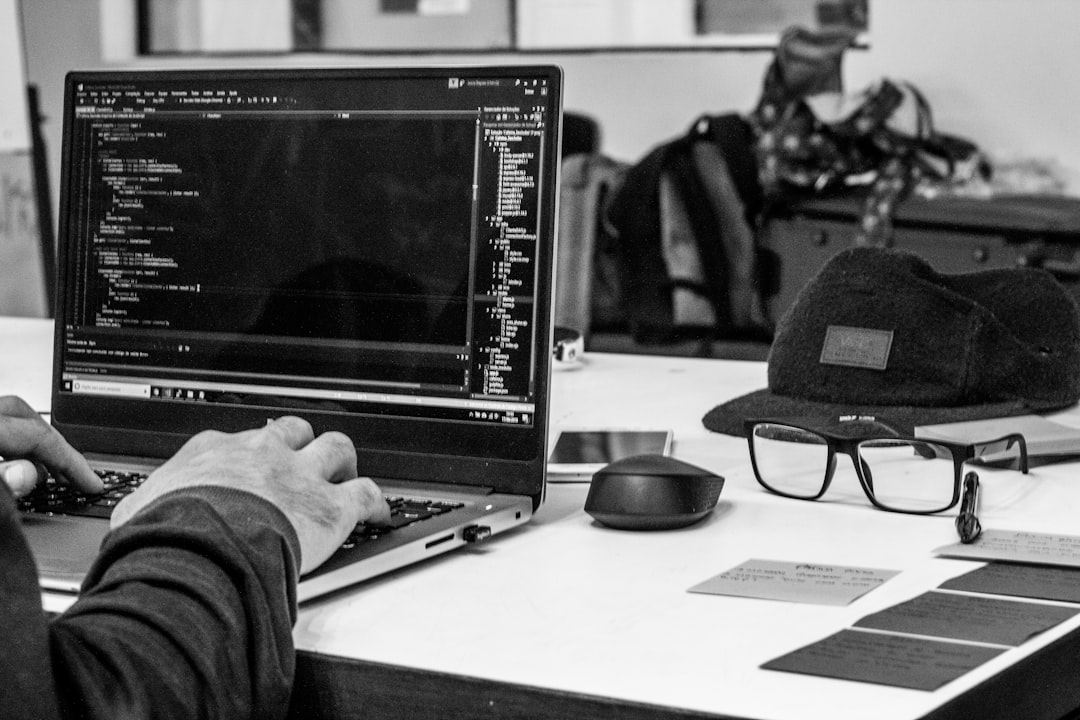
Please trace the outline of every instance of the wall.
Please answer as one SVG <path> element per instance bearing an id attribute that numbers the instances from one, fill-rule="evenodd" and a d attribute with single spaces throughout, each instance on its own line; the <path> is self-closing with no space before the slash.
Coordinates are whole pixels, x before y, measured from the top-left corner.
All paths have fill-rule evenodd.
<path id="1" fill-rule="evenodd" d="M 1080 3 L 1073 0 L 870 0 L 874 47 L 861 62 L 850 64 L 851 79 L 864 83 L 882 75 L 906 79 L 917 84 L 932 102 L 938 127 L 974 139 L 993 157 L 1004 158 L 1018 156 L 1056 160 L 1065 174 L 1070 193 L 1080 194 L 1080 142 L 1076 128 L 1080 110 L 1080 84 L 1071 78 L 1080 67 L 1080 45 L 1075 38 L 1080 25 Z"/>
<path id="2" fill-rule="evenodd" d="M 938 128 L 977 140 L 992 155 L 1055 158 L 1069 179 L 1069 190 L 1080 195 L 1080 146 L 1074 126 L 1080 114 L 1080 83 L 1069 80 L 1071 70 L 1080 69 L 1080 45 L 1073 36 L 1080 25 L 1080 3 L 1075 0 L 871 0 L 872 49 L 849 53 L 844 64 L 848 89 L 856 89 L 883 75 L 912 81 L 923 89 L 934 109 Z M 265 58 L 255 61 L 234 58 L 189 60 L 161 59 L 125 63 L 136 66 L 283 64 L 358 64 L 498 62 L 558 62 L 566 71 L 566 108 L 594 115 L 603 127 L 603 149 L 612 156 L 631 161 L 642 157 L 653 145 L 683 132 L 701 112 L 745 111 L 754 104 L 770 54 L 766 52 L 681 52 L 448 56 L 310 56 Z M 58 180 L 63 73 L 69 69 L 123 66 L 103 60 L 98 0 L 22 0 L 28 77 L 41 88 L 46 114 L 55 120 L 46 127 L 55 185 Z"/>
<path id="3" fill-rule="evenodd" d="M 42 317 L 48 313 L 43 257 L 39 240 L 37 209 L 32 163 L 29 112 L 27 99 L 22 39 L 18 31 L 18 0 L 0 0 L 0 95 L 4 100 L 0 105 L 0 314 L 8 315 Z"/>

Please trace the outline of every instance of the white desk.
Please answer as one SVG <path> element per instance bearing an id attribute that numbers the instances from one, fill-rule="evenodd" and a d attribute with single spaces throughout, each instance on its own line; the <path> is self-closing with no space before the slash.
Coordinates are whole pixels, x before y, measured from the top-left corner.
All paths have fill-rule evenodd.
<path id="1" fill-rule="evenodd" d="M 674 455 L 723 474 L 727 480 L 717 511 L 703 523 L 676 532 L 634 533 L 603 529 L 583 511 L 586 485 L 553 484 L 534 522 L 512 533 L 302 607 L 294 635 L 301 655 L 294 715 L 304 717 L 389 715 L 394 694 L 416 693 L 403 716 L 604 717 L 618 704 L 621 717 L 718 715 L 751 718 L 908 719 L 926 717 L 1059 717 L 1080 704 L 1080 684 L 1073 679 L 1080 659 L 1080 618 L 1075 618 L 995 658 L 933 693 L 762 670 L 761 663 L 848 627 L 867 614 L 915 596 L 979 564 L 934 557 L 932 549 L 956 540 L 952 513 L 938 517 L 908 516 L 873 510 L 856 484 L 837 477 L 825 502 L 809 503 L 776 497 L 758 488 L 750 469 L 745 440 L 709 433 L 699 424 L 702 415 L 721 400 L 765 385 L 765 364 L 654 357 L 590 355 L 580 368 L 554 374 L 553 426 L 660 425 L 675 429 Z M 750 558 L 757 558 L 897 569 L 901 574 L 846 607 L 834 607 L 694 594 L 686 589 Z M 1080 473 L 1074 463 L 1036 467 L 1028 477 L 1011 471 L 983 472 L 982 520 L 985 527 L 1077 533 Z M 46 409 L 51 323 L 0 319 L 0 393 L 20 393 L 38 408 Z M 1062 421 L 1080 425 L 1080 411 L 1069 411 Z"/>

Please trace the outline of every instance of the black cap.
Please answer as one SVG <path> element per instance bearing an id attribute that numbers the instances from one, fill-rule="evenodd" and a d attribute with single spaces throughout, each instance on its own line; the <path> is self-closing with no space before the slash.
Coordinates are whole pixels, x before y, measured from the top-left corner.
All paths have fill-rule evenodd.
<path id="1" fill-rule="evenodd" d="M 909 434 L 915 426 L 1031 413 L 1067 407 L 1080 400 L 1080 315 L 1075 298 L 1046 271 L 1028 268 L 998 269 L 952 275 L 938 273 L 916 254 L 890 249 L 859 247 L 837 253 L 804 288 L 778 325 L 768 359 L 768 387 L 715 407 L 702 419 L 708 430 L 742 436 L 744 418 L 852 414 L 877 416 Z"/>

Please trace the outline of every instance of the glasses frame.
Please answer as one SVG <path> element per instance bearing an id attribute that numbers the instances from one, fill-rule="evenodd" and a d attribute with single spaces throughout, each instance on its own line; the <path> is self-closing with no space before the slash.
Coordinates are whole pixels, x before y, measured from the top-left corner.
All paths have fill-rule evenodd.
<path id="1" fill-rule="evenodd" d="M 824 496 L 831 484 L 836 468 L 836 454 L 841 453 L 850 457 L 863 491 L 872 505 L 884 511 L 918 515 L 931 515 L 946 511 L 956 506 L 960 499 L 963 479 L 963 465 L 1004 444 L 1007 449 L 1018 443 L 1020 449 L 1018 464 L 1021 472 L 1028 473 L 1028 457 L 1025 437 L 1019 433 L 1010 433 L 991 440 L 967 443 L 904 435 L 885 420 L 867 416 L 842 416 L 834 419 L 795 417 L 750 418 L 744 421 L 744 430 L 748 441 L 752 467 L 758 483 L 769 492 L 794 499 L 814 501 Z M 871 480 L 859 461 L 859 445 L 873 440 L 891 440 L 911 443 L 919 455 L 929 458 L 938 456 L 930 447 L 920 452 L 919 445 L 938 446 L 949 450 L 954 466 L 954 482 L 951 502 L 946 506 L 929 510 L 910 510 L 895 508 L 881 503 L 874 494 Z M 754 446 L 754 428 L 768 424 L 790 427 L 820 437 L 827 445 L 826 467 L 820 491 L 812 496 L 791 494 L 774 488 L 761 478 Z M 881 426 L 882 432 L 857 435 L 841 434 L 821 426 L 831 424 L 835 427 L 845 421 L 860 421 Z"/>

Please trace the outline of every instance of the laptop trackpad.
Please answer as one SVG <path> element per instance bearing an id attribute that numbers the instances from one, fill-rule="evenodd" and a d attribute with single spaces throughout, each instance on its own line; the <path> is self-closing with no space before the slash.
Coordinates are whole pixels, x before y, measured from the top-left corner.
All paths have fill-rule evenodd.
<path id="1" fill-rule="evenodd" d="M 108 520 L 27 514 L 22 516 L 22 528 L 38 567 L 44 585 L 49 585 L 49 580 L 70 581 L 77 584 L 83 578 L 97 554 L 101 543 L 109 528 Z"/>

